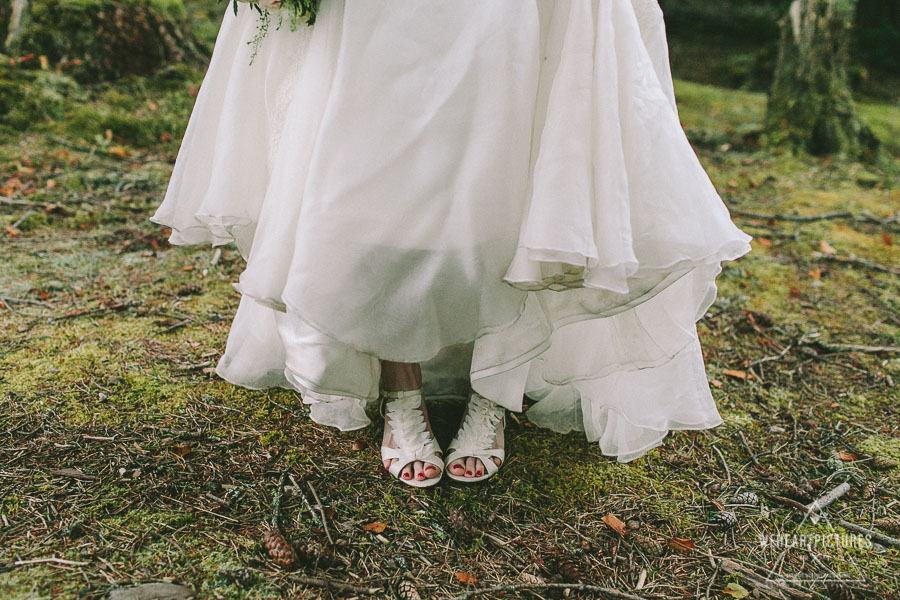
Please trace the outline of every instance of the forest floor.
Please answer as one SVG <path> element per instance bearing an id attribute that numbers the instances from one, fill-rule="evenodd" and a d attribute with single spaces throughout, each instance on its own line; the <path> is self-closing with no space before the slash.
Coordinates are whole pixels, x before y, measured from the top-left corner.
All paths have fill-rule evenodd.
<path id="1" fill-rule="evenodd" d="M 201 72 L 176 69 L 88 89 L 50 74 L 26 80 L 28 102 L 13 111 L 21 131 L 6 127 L 0 141 L 0 412 L 0 598 L 104 597 L 115 589 L 160 580 L 185 585 L 204 598 L 364 598 L 364 591 L 326 589 L 319 577 L 396 598 L 402 581 L 414 582 L 423 598 L 562 597 L 562 591 L 541 584 L 576 580 L 646 598 L 742 598 L 749 591 L 785 586 L 796 597 L 895 597 L 900 587 L 900 548 L 855 536 L 844 522 L 897 537 L 900 504 L 900 426 L 897 382 L 900 378 L 900 227 L 896 212 L 900 204 L 900 107 L 866 103 L 861 113 L 885 142 L 884 158 L 869 164 L 764 152 L 753 136 L 763 117 L 765 96 L 677 82 L 682 120 L 704 164 L 739 226 L 754 237 L 752 253 L 723 267 L 717 300 L 698 325 L 713 393 L 726 423 L 708 431 L 670 433 L 662 446 L 627 464 L 617 463 L 578 432 L 562 435 L 534 427 L 521 412 L 508 420 L 506 465 L 484 484 L 462 485 L 447 479 L 436 487 L 418 491 L 394 481 L 379 464 L 380 424 L 346 434 L 315 424 L 297 395 L 285 390 L 252 391 L 230 385 L 213 375 L 239 298 L 231 286 L 244 266 L 235 248 L 170 247 L 165 230 L 147 221 L 163 195 Z M 280 496 L 280 526 L 301 557 L 295 569 L 287 572 L 268 559 L 260 544 L 274 509 Z M 463 406 L 446 402 L 429 411 L 442 445 L 452 436 Z M 797 507 L 847 482 L 851 491 L 828 506 L 825 519 L 802 518 Z M 485 591 L 500 585 L 533 585 L 531 591 Z M 596 591 L 574 591 L 572 596 L 601 597 Z"/>

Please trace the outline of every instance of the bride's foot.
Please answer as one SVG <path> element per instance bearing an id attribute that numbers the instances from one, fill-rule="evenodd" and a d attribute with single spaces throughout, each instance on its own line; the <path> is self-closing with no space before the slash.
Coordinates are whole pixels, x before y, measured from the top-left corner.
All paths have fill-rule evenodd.
<path id="1" fill-rule="evenodd" d="M 497 472 L 505 457 L 504 445 L 505 409 L 493 402 L 477 394 L 473 393 L 468 404 L 459 430 L 450 445 L 447 465 L 448 473 L 454 479 L 475 481 L 487 478 Z M 485 461 L 492 463 L 489 467 Z"/>
<path id="2" fill-rule="evenodd" d="M 382 445 L 383 468 L 390 471 L 392 466 L 399 461 L 406 463 L 395 475 L 411 485 L 430 485 L 440 478 L 443 466 L 442 453 L 435 438 L 428 419 L 427 410 L 421 389 L 404 392 L 386 392 L 384 408 L 385 424 Z M 394 429 L 398 439 L 395 441 Z"/>

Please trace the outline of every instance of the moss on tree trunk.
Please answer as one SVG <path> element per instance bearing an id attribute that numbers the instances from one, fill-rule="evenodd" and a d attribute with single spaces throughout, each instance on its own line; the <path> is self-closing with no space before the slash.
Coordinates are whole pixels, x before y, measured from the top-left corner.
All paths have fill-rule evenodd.
<path id="1" fill-rule="evenodd" d="M 190 32 L 182 0 L 33 0 L 31 15 L 21 33 L 9 42 L 7 51 L 13 55 L 37 54 L 47 56 L 51 64 L 63 63 L 80 80 L 108 80 L 131 74 L 148 74 L 167 64 L 202 61 L 207 54 Z"/>
<path id="2" fill-rule="evenodd" d="M 850 155 L 867 155 L 877 151 L 878 141 L 870 129 L 861 122 L 853 102 L 847 75 L 852 25 L 857 0 L 794 0 L 787 15 L 781 21 L 781 38 L 777 68 L 767 107 L 766 128 L 769 141 L 777 145 L 785 143 L 803 148 L 815 155 L 846 153 Z"/>

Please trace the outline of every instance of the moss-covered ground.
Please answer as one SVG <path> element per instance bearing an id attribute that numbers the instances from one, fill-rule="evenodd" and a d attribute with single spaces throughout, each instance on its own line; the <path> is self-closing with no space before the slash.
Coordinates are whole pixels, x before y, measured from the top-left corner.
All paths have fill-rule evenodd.
<path id="1" fill-rule="evenodd" d="M 765 96 L 677 82 L 682 120 L 704 164 L 739 226 L 754 236 L 753 253 L 723 268 L 716 302 L 698 325 L 714 395 L 726 423 L 709 431 L 670 433 L 662 446 L 627 464 L 616 463 L 578 433 L 562 435 L 533 427 L 521 413 L 508 420 L 506 464 L 496 477 L 472 487 L 447 481 L 418 491 L 393 481 L 379 465 L 380 426 L 345 434 L 313 423 L 298 395 L 284 390 L 254 391 L 231 386 L 213 375 L 238 299 L 231 287 L 244 265 L 235 249 L 171 247 L 148 217 L 160 202 L 202 72 L 183 68 L 89 88 L 60 75 L 3 64 L 0 89 L 16 96 L 0 126 L 0 517 L 0 598 L 102 598 L 114 588 L 152 581 L 180 582 L 204 598 L 351 598 L 362 592 L 328 590 L 299 578 L 316 577 L 379 590 L 376 597 L 394 597 L 402 580 L 415 581 L 423 598 L 450 598 L 490 586 L 574 579 L 648 598 L 736 597 L 758 585 L 750 576 L 729 572 L 728 558 L 756 573 L 819 597 L 834 597 L 837 578 L 860 596 L 885 597 L 900 588 L 898 547 L 855 545 L 838 519 L 872 528 L 874 520 L 900 516 L 900 469 L 876 468 L 877 459 L 900 459 L 898 404 L 900 299 L 898 234 L 900 107 L 863 104 L 862 114 L 884 141 L 884 156 L 871 163 L 766 153 L 754 135 L 763 117 Z M 281 477 L 287 473 L 280 526 L 305 557 L 292 573 L 276 567 L 260 549 Z M 790 496 L 789 482 L 818 497 L 846 480 L 852 491 L 828 507 L 828 521 L 798 523 L 796 510 L 771 495 Z M 439 403 L 430 412 L 442 445 L 450 439 L 463 407 Z M 760 543 L 780 534 L 843 534 L 799 547 Z M 485 592 L 480 597 L 561 597 L 561 590 Z M 761 496 L 762 506 L 729 506 L 741 490 Z M 712 518 L 723 507 L 736 513 L 737 523 L 729 529 Z M 623 535 L 607 524 L 609 514 L 628 524 Z M 800 221 L 838 211 L 842 216 Z"/>

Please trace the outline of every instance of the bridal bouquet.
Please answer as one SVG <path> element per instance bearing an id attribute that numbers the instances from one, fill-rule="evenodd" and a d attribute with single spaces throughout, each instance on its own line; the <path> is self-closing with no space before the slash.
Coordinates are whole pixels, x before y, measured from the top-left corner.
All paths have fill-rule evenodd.
<path id="1" fill-rule="evenodd" d="M 251 57 L 251 64 L 256 56 L 260 46 L 268 31 L 271 24 L 271 17 L 270 10 L 278 9 L 278 22 L 276 29 L 282 26 L 285 14 L 288 14 L 291 31 L 295 31 L 299 23 L 304 20 L 311 27 L 314 23 L 321 0 L 232 0 L 234 15 L 238 14 L 239 3 L 248 4 L 259 13 L 259 24 L 256 35 L 249 43 L 254 48 Z"/>

